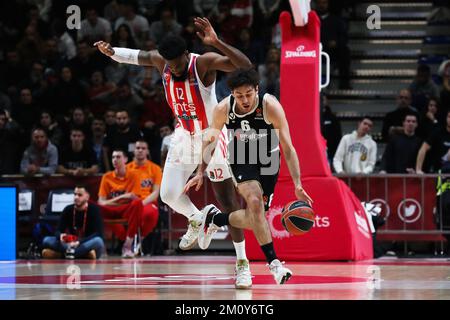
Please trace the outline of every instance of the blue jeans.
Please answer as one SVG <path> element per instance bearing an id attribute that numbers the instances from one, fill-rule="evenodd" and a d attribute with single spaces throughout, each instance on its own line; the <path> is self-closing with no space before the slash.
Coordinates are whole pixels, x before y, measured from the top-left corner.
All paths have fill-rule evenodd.
<path id="1" fill-rule="evenodd" d="M 75 250 L 75 258 L 82 258 L 86 256 L 91 250 L 95 250 L 97 259 L 99 258 L 104 251 L 104 247 L 105 247 L 103 239 L 100 237 L 95 237 L 91 239 L 80 244 Z M 62 242 L 57 238 L 53 236 L 48 236 L 43 239 L 43 248 L 47 248 L 65 254 L 66 250 L 68 249 L 68 245 L 64 242 Z"/>

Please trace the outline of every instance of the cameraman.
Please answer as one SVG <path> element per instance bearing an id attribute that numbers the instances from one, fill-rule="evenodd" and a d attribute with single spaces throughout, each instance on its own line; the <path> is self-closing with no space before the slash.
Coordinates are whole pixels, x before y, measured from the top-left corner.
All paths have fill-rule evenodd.
<path id="1" fill-rule="evenodd" d="M 63 255 L 68 259 L 83 258 L 94 259 L 98 259 L 104 250 L 103 231 L 103 222 L 98 207 L 92 203 L 88 203 L 89 198 L 89 194 L 84 186 L 76 186 L 74 193 L 74 204 L 66 207 L 61 214 L 59 224 L 55 236 L 43 238 L 43 246 L 42 257 L 49 259 L 61 258 Z"/>

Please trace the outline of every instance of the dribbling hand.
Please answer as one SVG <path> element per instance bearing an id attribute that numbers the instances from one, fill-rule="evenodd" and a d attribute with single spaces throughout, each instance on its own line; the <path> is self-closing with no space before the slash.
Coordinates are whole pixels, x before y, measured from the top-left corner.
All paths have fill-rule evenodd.
<path id="1" fill-rule="evenodd" d="M 94 47 L 95 45 L 100 51 L 101 52 L 107 56 L 111 56 L 115 54 L 114 50 L 110 44 L 106 42 L 102 41 L 99 41 L 94 43 Z"/>
<path id="2" fill-rule="evenodd" d="M 304 201 L 308 203 L 311 206 L 313 202 L 312 198 L 311 198 L 301 186 L 297 186 L 295 190 L 295 194 L 298 200 Z"/>

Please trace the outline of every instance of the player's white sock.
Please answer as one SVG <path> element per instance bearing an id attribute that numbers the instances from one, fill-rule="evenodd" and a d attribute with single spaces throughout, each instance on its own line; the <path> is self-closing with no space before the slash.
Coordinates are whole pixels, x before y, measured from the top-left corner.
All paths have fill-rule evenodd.
<path id="1" fill-rule="evenodd" d="M 236 253 L 236 256 L 238 260 L 247 260 L 245 248 L 245 240 L 242 241 L 237 243 L 233 241 L 233 245 L 234 245 Z"/>

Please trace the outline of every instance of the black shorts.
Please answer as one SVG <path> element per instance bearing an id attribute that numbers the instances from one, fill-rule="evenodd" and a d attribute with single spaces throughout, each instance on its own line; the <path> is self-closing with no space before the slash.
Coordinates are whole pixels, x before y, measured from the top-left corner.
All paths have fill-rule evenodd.
<path id="1" fill-rule="evenodd" d="M 232 164 L 230 165 L 233 175 L 233 179 L 236 184 L 239 184 L 243 182 L 254 180 L 259 182 L 262 188 L 263 192 L 263 196 L 265 211 L 269 210 L 271 204 L 276 183 L 277 183 L 279 172 L 279 166 L 275 174 L 261 174 L 261 169 L 265 167 L 255 164 L 256 165 L 244 164 Z"/>

